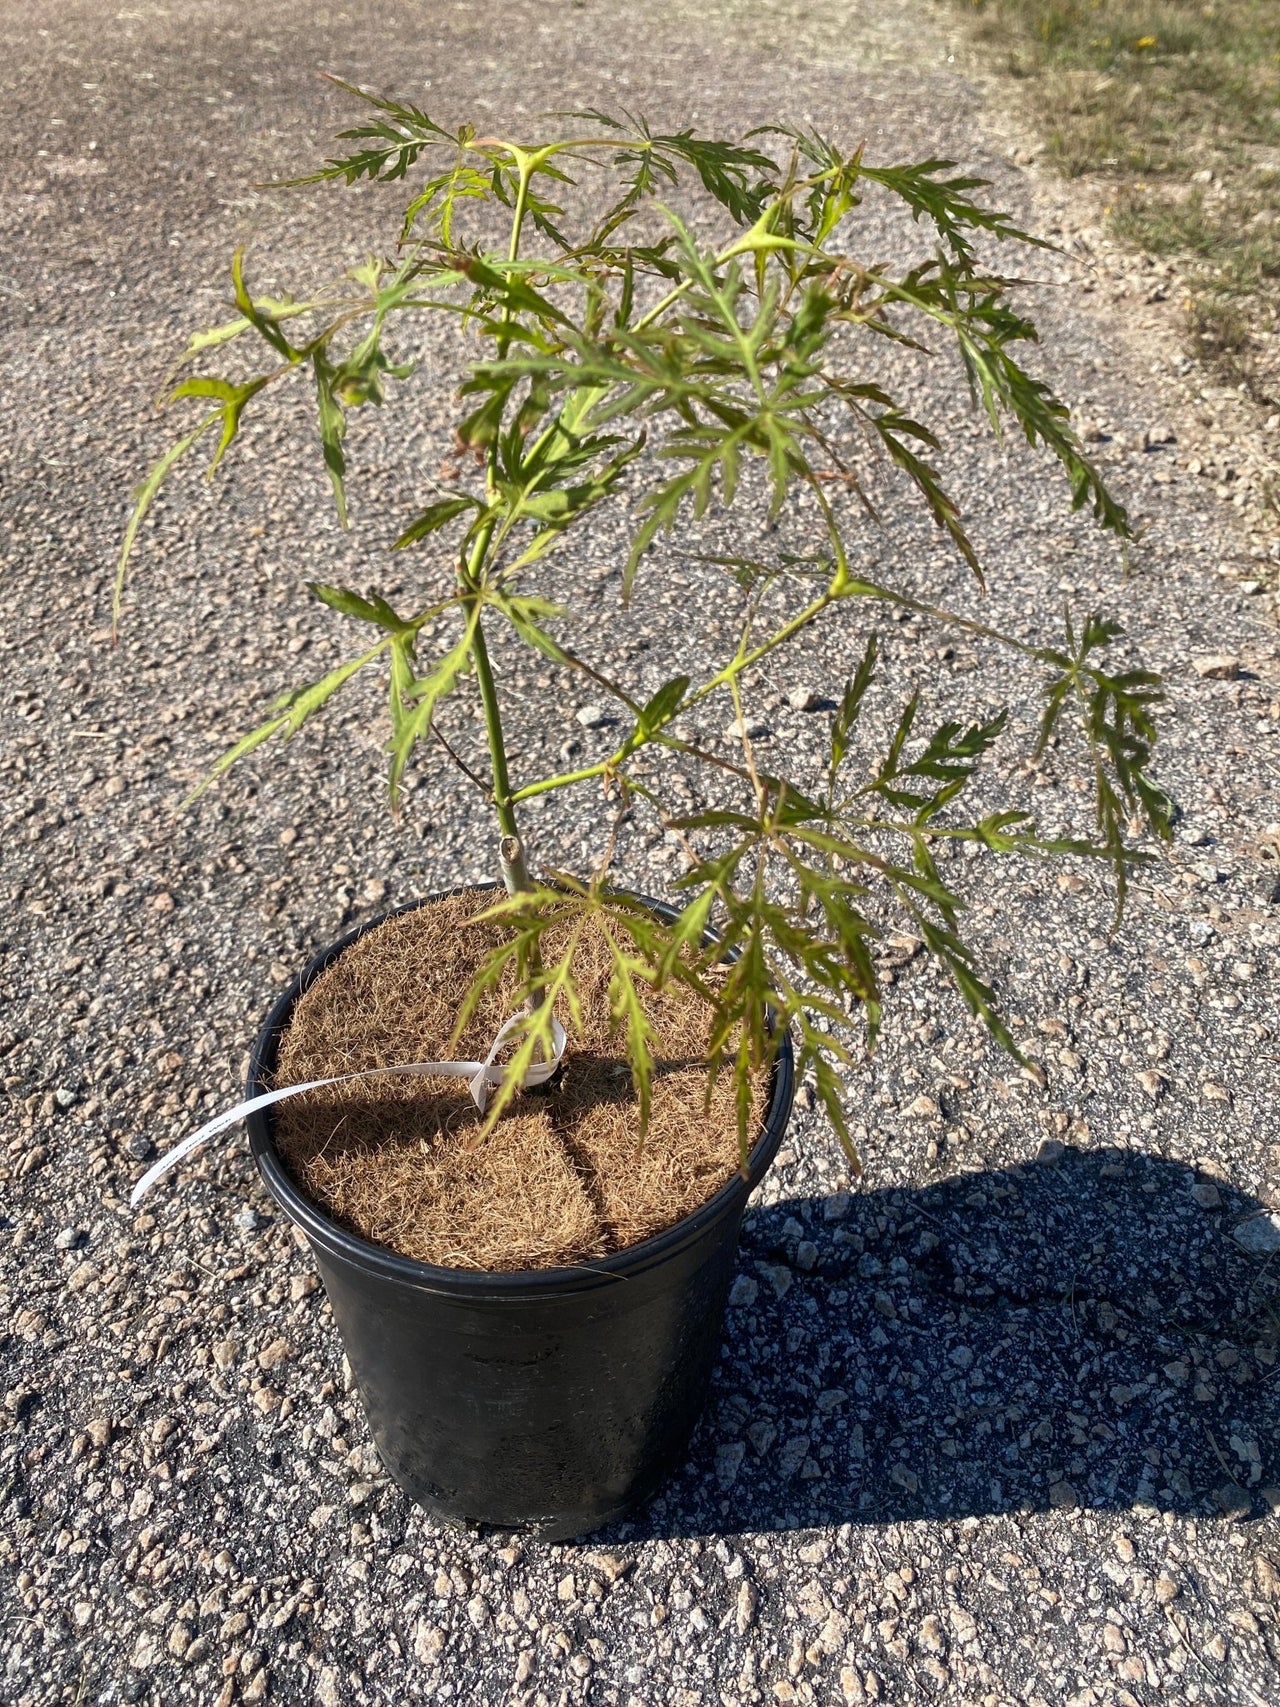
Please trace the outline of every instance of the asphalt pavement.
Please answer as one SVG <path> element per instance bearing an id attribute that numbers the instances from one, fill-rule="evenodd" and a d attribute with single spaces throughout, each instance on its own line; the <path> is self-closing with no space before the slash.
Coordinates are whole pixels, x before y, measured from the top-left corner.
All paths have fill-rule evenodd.
<path id="1" fill-rule="evenodd" d="M 904 518 L 867 537 L 868 561 L 1028 632 L 1052 633 L 1062 602 L 1113 610 L 1171 689 L 1160 775 L 1182 808 L 1173 845 L 1137 882 L 1118 931 L 1101 874 L 978 858 L 962 875 L 973 931 L 1041 1072 L 1029 1077 L 982 1041 L 909 941 L 884 950 L 894 996 L 883 1047 L 852 1085 L 866 1174 L 852 1181 L 826 1125 L 806 1107 L 747 1223 L 714 1392 L 685 1464 L 635 1521 L 575 1546 L 446 1532 L 407 1505 L 376 1462 L 308 1256 L 257 1187 L 242 1137 L 226 1143 L 131 1215 L 126 1196 L 150 1156 L 237 1095 L 249 1042 L 276 991 L 312 950 L 381 908 L 494 871 L 484 814 L 446 758 L 423 757 L 398 821 L 385 811 L 379 694 L 371 687 L 183 812 L 181 796 L 273 694 L 336 663 L 350 635 L 301 591 L 306 579 L 407 586 L 412 567 L 386 555 L 416 488 L 449 448 L 449 342 L 426 341 L 411 409 L 352 428 L 354 534 L 338 530 L 318 457 L 295 442 L 304 407 L 250 433 L 219 485 L 181 476 L 144 533 L 118 648 L 108 636 L 112 565 L 132 485 L 163 439 L 148 403 L 187 332 L 221 314 L 237 242 L 264 288 L 299 290 L 384 241 L 392 204 L 380 192 L 262 188 L 313 163 L 350 112 L 321 69 L 486 126 L 528 129 L 542 109 L 623 105 L 670 126 L 810 121 L 885 160 L 949 155 L 993 180 L 992 198 L 1032 221 L 1043 204 L 928 8 L 911 4 L 370 4 L 0 2 L 0 421 L 0 1062 L 6 1096 L 0 1228 L 0 1697 L 23 1707 L 116 1702 L 694 1707 L 848 1703 L 1261 1704 L 1280 1698 L 1280 1425 L 1276 1327 L 1280 1230 L 1280 664 L 1261 496 L 1207 475 L 1177 420 L 1211 422 L 1221 397 L 1176 348 L 1134 340 L 1077 255 L 1035 261 L 1042 366 L 1073 405 L 1143 532 L 1127 561 L 1068 506 L 1046 463 L 979 430 L 952 369 L 901 356 L 900 382 L 951 437 L 948 465 L 992 577 L 984 605 L 928 526 Z M 685 551 L 719 542 L 710 522 L 653 553 L 630 614 L 618 600 L 625 512 L 556 568 L 586 648 L 653 683 L 708 658 L 730 635 L 723 580 Z M 1037 715 L 1035 678 L 931 625 L 892 625 L 869 735 L 885 730 L 909 686 L 969 708 L 1011 697 L 1024 753 Z M 849 614 L 755 685 L 769 763 L 817 764 L 831 702 L 864 647 L 866 615 Z M 579 724 L 572 687 L 501 651 L 520 765 L 575 740 L 589 758 L 610 736 Z M 565 868 L 597 855 L 609 827 L 594 796 L 558 797 L 530 820 L 536 854 Z M 670 892 L 681 849 L 641 812 L 618 844 L 622 875 L 648 893 Z M 1066 827 L 1080 810 L 1067 751 L 1033 774 L 1011 758 L 1002 781 Z M 868 208 L 868 250 L 904 240 Z M 479 725 L 463 703 L 448 728 L 468 751 Z"/>

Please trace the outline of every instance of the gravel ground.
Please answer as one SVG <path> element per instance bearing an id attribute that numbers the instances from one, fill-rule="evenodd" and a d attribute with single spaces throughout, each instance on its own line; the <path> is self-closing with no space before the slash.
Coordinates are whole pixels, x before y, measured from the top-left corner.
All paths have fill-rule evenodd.
<path id="1" fill-rule="evenodd" d="M 1000 201 L 1034 218 L 1037 187 L 1000 149 L 928 14 L 903 5 L 629 5 L 324 6 L 0 1 L 0 78 L 11 141 L 0 169 L 4 778 L 0 1022 L 6 1109 L 0 1299 L 6 1330 L 0 1432 L 5 1702 L 554 1703 L 695 1707 L 800 1702 L 1252 1703 L 1280 1696 L 1275 1242 L 1280 944 L 1280 667 L 1257 493 L 1234 497 L 1165 426 L 1215 414 L 1173 348 L 1129 336 L 1105 290 L 1079 290 L 1075 261 L 1044 261 L 1045 367 L 1095 428 L 1099 453 L 1147 529 L 1126 576 L 1037 462 L 990 447 L 936 373 L 903 365 L 902 384 L 956 433 L 955 476 L 993 576 L 992 614 L 1025 627 L 1072 596 L 1115 609 L 1173 689 L 1162 774 L 1184 810 L 1172 852 L 1139 883 L 1116 935 L 1098 877 L 978 859 L 964 874 L 973 926 L 1043 1071 L 1028 1079 L 984 1045 L 908 943 L 889 951 L 897 998 L 888 1041 L 855 1086 L 867 1175 L 851 1183 L 828 1131 L 806 1110 L 749 1220 L 712 1402 L 683 1469 L 636 1522 L 576 1546 L 465 1537 L 432 1526 L 379 1473 L 310 1262 L 255 1184 L 238 1140 L 130 1217 L 124 1199 L 147 1156 L 235 1095 L 250 1033 L 298 960 L 358 917 L 491 870 L 484 820 L 451 771 L 423 761 L 399 825 L 384 815 L 375 699 L 357 695 L 317 730 L 176 816 L 178 798 L 270 693 L 327 667 L 349 636 L 298 592 L 308 575 L 389 586 L 386 553 L 414 476 L 445 448 L 445 351 L 426 349 L 416 433 L 352 430 L 361 539 L 339 535 L 316 468 L 275 425 L 253 433 L 217 489 L 182 479 L 146 534 L 122 646 L 105 644 L 111 561 L 131 482 L 160 439 L 144 405 L 184 331 L 217 313 L 233 242 L 251 241 L 255 279 L 305 286 L 319 244 L 353 260 L 375 238 L 378 198 L 248 188 L 314 157 L 341 111 L 317 66 L 429 101 L 448 117 L 613 102 L 705 126 L 805 116 L 885 157 L 950 153 L 991 175 Z M 586 645 L 657 682 L 725 636 L 723 587 L 673 551 L 656 556 L 630 628 L 617 619 L 617 532 L 562 567 Z M 864 638 L 853 613 L 759 687 L 766 751 L 814 763 L 827 717 L 788 709 L 789 690 L 837 691 Z M 887 645 L 888 677 L 980 705 L 1009 690 L 1027 720 L 1034 695 L 998 658 L 909 623 Z M 571 689 L 513 657 L 505 667 L 521 748 L 609 738 L 577 726 Z M 904 524 L 867 548 L 935 595 L 972 599 L 932 533 Z M 550 804 L 531 826 L 542 855 L 568 867 L 599 851 L 605 830 L 590 799 Z M 620 847 L 624 876 L 655 894 L 670 888 L 681 853 L 639 816 Z M 1070 762 L 1006 774 L 1052 820 L 1071 821 Z M 469 749 L 479 728 L 458 704 L 450 733 Z M 1229 678 L 1196 673 L 1205 653 L 1237 661 Z"/>

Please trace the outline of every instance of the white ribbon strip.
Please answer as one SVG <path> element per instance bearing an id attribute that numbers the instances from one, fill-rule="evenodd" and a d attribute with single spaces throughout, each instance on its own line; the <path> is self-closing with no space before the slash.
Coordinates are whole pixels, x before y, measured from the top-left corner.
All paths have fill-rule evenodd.
<path id="1" fill-rule="evenodd" d="M 469 1078 L 469 1091 L 481 1116 L 485 1111 L 489 1087 L 504 1084 L 509 1070 L 495 1059 L 510 1035 L 523 1023 L 524 1015 L 513 1015 L 499 1029 L 485 1061 L 436 1061 L 395 1065 L 282 1087 L 243 1102 L 222 1113 L 160 1157 L 140 1178 L 130 1194 L 130 1208 L 135 1208 L 150 1188 L 195 1150 L 256 1111 L 313 1090 L 367 1078 L 417 1076 Z M 545 1083 L 559 1067 L 566 1047 L 566 1034 L 559 1020 L 552 1019 L 553 1057 L 549 1060 L 532 1064 L 522 1077 L 522 1089 Z"/>

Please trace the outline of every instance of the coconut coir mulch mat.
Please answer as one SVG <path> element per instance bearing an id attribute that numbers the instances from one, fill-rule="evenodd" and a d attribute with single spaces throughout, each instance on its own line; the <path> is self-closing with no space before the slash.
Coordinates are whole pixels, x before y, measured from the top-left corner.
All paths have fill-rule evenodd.
<path id="1" fill-rule="evenodd" d="M 609 1029 L 609 954 L 600 926 L 587 923 L 575 967 L 582 998 L 583 1031 L 570 1033 L 565 1068 L 552 1090 L 517 1095 L 486 1137 L 463 1079 L 417 1077 L 331 1087 L 286 1101 L 274 1110 L 276 1144 L 285 1166 L 306 1195 L 339 1223 L 373 1242 L 434 1265 L 489 1270 L 536 1268 L 590 1261 L 659 1232 L 694 1211 L 728 1181 L 739 1163 L 732 1075 L 724 1072 L 706 1102 L 709 1010 L 693 993 L 675 988 L 645 995 L 645 1008 L 658 1035 L 649 1127 L 642 1148 L 637 1146 L 637 1106 L 624 1051 Z M 486 993 L 456 1047 L 450 1043 L 459 1007 L 481 957 L 500 940 L 501 925 L 473 921 L 495 899 L 492 891 L 470 891 L 393 917 L 361 937 L 301 996 L 280 1046 L 276 1083 L 282 1085 L 417 1060 L 483 1059 L 499 1026 L 517 1007 L 510 985 Z M 752 1131 L 760 1130 L 768 1082 L 763 1074 L 753 1093 Z"/>

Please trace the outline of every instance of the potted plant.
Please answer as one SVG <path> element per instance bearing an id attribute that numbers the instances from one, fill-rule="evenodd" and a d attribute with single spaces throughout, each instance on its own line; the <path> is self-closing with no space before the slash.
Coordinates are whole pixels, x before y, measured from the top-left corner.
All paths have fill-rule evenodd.
<path id="1" fill-rule="evenodd" d="M 807 1077 L 855 1166 L 840 1073 L 882 1021 L 874 942 L 895 916 L 947 970 L 967 1005 L 1016 1056 L 993 995 L 960 931 L 961 901 L 936 858 L 941 845 L 971 842 L 1001 855 L 1077 854 L 1110 861 L 1122 904 L 1132 829 L 1168 834 L 1169 804 L 1148 773 L 1158 679 L 1103 660 L 1118 626 L 1091 614 L 1054 645 L 1008 635 L 867 572 L 872 470 L 922 503 L 981 581 L 977 555 L 931 456 L 940 446 L 872 363 L 894 346 L 959 364 L 993 432 L 1007 420 L 1067 472 L 1072 502 L 1122 538 L 1129 524 L 1073 435 L 1065 406 L 1018 359 L 1035 332 L 984 251 L 1034 241 L 974 197 L 984 186 L 942 161 L 876 168 L 817 134 L 770 127 L 733 144 L 588 112 L 537 145 L 437 124 L 421 110 L 344 86 L 369 112 L 344 138 L 354 148 L 301 182 L 374 180 L 410 188 L 391 259 L 366 261 L 306 300 L 256 295 L 233 258 L 234 318 L 192 338 L 167 399 L 201 409 L 142 486 L 123 543 L 116 607 L 142 518 L 176 461 L 204 442 L 216 470 L 246 419 L 297 377 L 311 385 L 320 447 L 343 523 L 348 522 L 345 432 L 351 411 L 412 395 L 408 351 L 421 321 L 448 324 L 461 378 L 453 464 L 397 521 L 393 548 L 421 565 L 421 595 L 405 610 L 377 592 L 312 583 L 314 597 L 368 633 L 349 661 L 288 695 L 214 767 L 215 776 L 277 735 L 291 737 L 358 673 L 385 667 L 389 680 L 391 801 L 420 743 L 437 741 L 491 805 L 501 889 L 436 896 L 352 933 L 309 964 L 274 1006 L 252 1055 L 250 1143 L 268 1188 L 313 1245 L 379 1449 L 407 1492 L 447 1518 L 573 1536 L 642 1500 L 686 1443 L 709 1380 L 743 1207 L 782 1139 L 796 1075 Z M 966 818 L 961 797 L 1006 726 L 1006 713 L 920 730 L 917 696 L 907 696 L 886 750 L 870 754 L 858 717 L 878 685 L 875 635 L 831 713 L 825 775 L 801 783 L 765 765 L 751 733 L 760 665 L 850 608 L 922 614 L 1016 649 L 1041 679 L 1041 748 L 1075 712 L 1095 822 L 1079 839 L 1046 838 L 1017 806 Z M 649 667 L 621 681 L 578 652 L 556 575 L 574 541 L 629 500 L 635 507 L 621 585 L 628 600 L 654 542 L 688 516 L 744 512 L 766 523 L 764 549 L 727 546 L 702 562 L 736 606 L 739 635 L 728 656 L 698 675 Z M 632 895 L 611 876 L 614 840 L 595 871 L 549 871 L 526 843 L 524 808 L 539 795 L 590 787 L 616 822 L 648 813 L 686 848 L 675 905 Z M 492 635 L 499 626 L 616 715 L 605 754 L 538 776 L 510 763 Z M 895 206 L 921 257 L 899 266 L 858 256 L 864 196 Z M 488 759 L 462 755 L 441 728 L 440 707 L 463 692 L 479 699 Z M 706 803 L 673 802 L 663 766 L 674 758 L 707 771 Z M 441 1073 L 470 1078 L 476 1110 Z"/>

